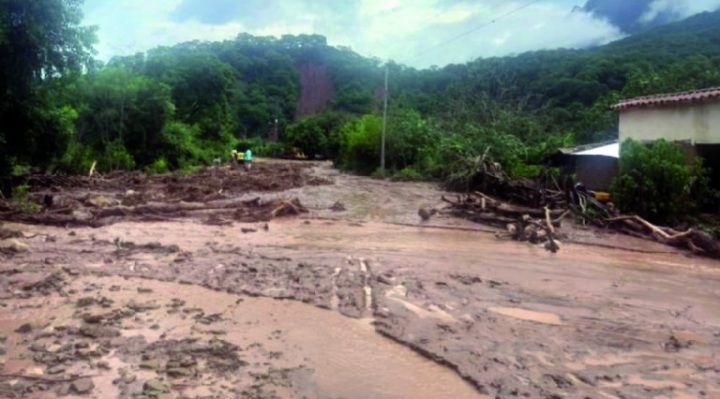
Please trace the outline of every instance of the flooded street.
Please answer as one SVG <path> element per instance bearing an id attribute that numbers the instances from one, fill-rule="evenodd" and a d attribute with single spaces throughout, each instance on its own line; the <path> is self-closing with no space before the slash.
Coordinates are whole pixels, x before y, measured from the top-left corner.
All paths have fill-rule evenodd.
<path id="1" fill-rule="evenodd" d="M 94 229 L 5 224 L 5 228 L 20 232 L 25 250 L 0 258 L 0 363 L 6 376 L 0 380 L 0 397 L 54 397 L 57 392 L 71 397 L 126 398 L 394 398 L 720 398 L 720 268 L 716 262 L 684 255 L 652 243 L 578 229 L 557 255 L 533 245 L 498 240 L 483 227 L 442 215 L 420 223 L 418 207 L 436 205 L 441 193 L 430 184 L 386 182 L 339 174 L 325 165 L 313 172 L 334 184 L 307 186 L 261 196 L 274 200 L 295 197 L 310 210 L 307 214 L 265 222 L 212 225 L 195 218 L 149 222 L 124 221 Z M 346 210 L 330 209 L 340 201 Z M 92 389 L 80 383 L 90 378 Z"/>

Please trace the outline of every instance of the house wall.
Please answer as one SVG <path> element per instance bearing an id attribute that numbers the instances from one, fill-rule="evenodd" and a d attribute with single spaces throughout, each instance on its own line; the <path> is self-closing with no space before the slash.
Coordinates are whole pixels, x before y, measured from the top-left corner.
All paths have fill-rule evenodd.
<path id="1" fill-rule="evenodd" d="M 613 179 L 617 177 L 619 172 L 619 168 L 618 159 L 612 157 L 592 155 L 575 155 L 575 165 L 576 181 L 581 182 L 590 190 L 599 191 L 608 191 Z"/>
<path id="2" fill-rule="evenodd" d="M 712 102 L 645 108 L 632 108 L 620 111 L 619 122 L 619 137 L 621 142 L 628 138 L 638 141 L 652 141 L 662 138 L 668 141 L 689 141 L 693 144 L 720 144 L 720 102 Z"/>

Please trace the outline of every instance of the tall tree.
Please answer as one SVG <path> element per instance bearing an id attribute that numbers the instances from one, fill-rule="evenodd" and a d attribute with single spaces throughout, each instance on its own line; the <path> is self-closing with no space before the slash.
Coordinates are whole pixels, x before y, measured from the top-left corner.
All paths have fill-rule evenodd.
<path id="1" fill-rule="evenodd" d="M 0 174 L 8 173 L 14 161 L 45 166 L 58 151 L 62 151 L 69 134 L 65 120 L 72 113 L 61 105 L 53 103 L 54 96 L 48 92 L 62 89 L 64 83 L 91 63 L 96 29 L 81 26 L 82 16 L 80 8 L 83 0 L 0 0 Z"/>

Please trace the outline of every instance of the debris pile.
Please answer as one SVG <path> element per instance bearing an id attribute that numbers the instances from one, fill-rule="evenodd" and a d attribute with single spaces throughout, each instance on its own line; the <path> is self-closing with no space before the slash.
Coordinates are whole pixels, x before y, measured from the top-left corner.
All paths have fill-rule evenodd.
<path id="1" fill-rule="evenodd" d="M 667 227 L 657 226 L 635 215 L 622 215 L 611 203 L 605 204 L 598 201 L 589 193 L 573 190 L 559 191 L 539 190 L 537 196 L 529 196 L 522 189 L 515 197 L 520 203 L 528 204 L 540 199 L 544 206 L 517 205 L 500 201 L 480 192 L 460 196 L 455 201 L 442 196 L 442 200 L 449 205 L 443 212 L 475 222 L 503 228 L 505 230 L 496 234 L 497 238 L 507 238 L 539 244 L 545 244 L 545 248 L 553 252 L 559 250 L 558 238 L 564 236 L 560 231 L 562 221 L 572 214 L 578 221 L 606 230 L 610 230 L 640 238 L 651 240 L 667 245 L 689 250 L 695 254 L 720 259 L 720 243 L 712 236 L 695 228 L 680 231 Z"/>
<path id="2" fill-rule="evenodd" d="M 185 217 L 197 217 L 209 224 L 222 225 L 236 222 L 252 222 L 267 221 L 279 217 L 297 215 L 308 211 L 298 200 L 275 199 L 264 201 L 259 198 L 252 199 L 242 198 L 245 194 L 272 191 L 281 191 L 307 185 L 329 184 L 329 181 L 311 175 L 306 164 L 257 164 L 251 172 L 220 167 L 205 168 L 185 176 L 172 174 L 160 175 L 148 175 L 138 172 L 123 173 L 119 172 L 106 175 L 96 174 L 92 177 L 45 175 L 25 177 L 31 191 L 22 200 L 0 201 L 0 220 L 37 224 L 61 226 L 84 226 L 99 227 L 122 221 L 163 221 Z M 10 238 L 5 232 L 0 231 L 1 239 Z"/>
<path id="3" fill-rule="evenodd" d="M 551 210 L 547 207 L 539 209 L 505 203 L 479 192 L 475 193 L 459 197 L 454 201 L 443 196 L 442 200 L 450 205 L 448 213 L 476 222 L 504 228 L 506 231 L 496 233 L 497 238 L 511 238 L 517 241 L 526 241 L 536 244 L 544 244 L 546 249 L 554 253 L 560 249 L 555 228 L 560 226 L 560 222 L 570 211 L 559 209 Z"/>

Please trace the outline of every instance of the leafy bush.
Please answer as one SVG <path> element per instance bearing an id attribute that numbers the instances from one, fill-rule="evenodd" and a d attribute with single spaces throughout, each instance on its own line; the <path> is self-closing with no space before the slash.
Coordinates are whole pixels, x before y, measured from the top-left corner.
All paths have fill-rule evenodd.
<path id="1" fill-rule="evenodd" d="M 630 139 L 622 143 L 619 176 L 612 184 L 611 190 L 615 203 L 626 212 L 634 212 L 654 223 L 663 224 L 672 224 L 679 223 L 696 214 L 700 209 L 704 202 L 712 198 L 707 170 L 703 168 L 700 159 L 693 164 L 688 164 L 680 147 L 661 139 L 649 146 Z"/>
<path id="2" fill-rule="evenodd" d="M 12 204 L 21 210 L 26 213 L 38 213 L 41 209 L 39 205 L 29 200 L 27 196 L 30 188 L 28 184 L 21 184 L 13 188 L 11 196 L 11 200 Z"/>
<path id="3" fill-rule="evenodd" d="M 61 158 L 57 166 L 58 169 L 63 172 L 77 174 L 84 174 L 88 173 L 94 161 L 98 159 L 91 147 L 82 144 L 74 139 L 70 141 L 65 152 Z"/>
<path id="4" fill-rule="evenodd" d="M 117 140 L 107 143 L 102 153 L 99 157 L 97 166 L 98 170 L 106 172 L 108 171 L 131 170 L 135 167 L 135 161 L 132 155 L 127 150 L 121 142 Z"/>
<path id="5" fill-rule="evenodd" d="M 304 118 L 297 122 L 288 126 L 283 137 L 285 142 L 291 146 L 299 148 L 310 158 L 314 158 L 316 154 L 324 156 L 328 145 L 328 138 L 325 131 L 316 118 Z"/>
<path id="6" fill-rule="evenodd" d="M 166 173 L 168 170 L 168 166 L 167 162 L 164 158 L 160 158 L 153 162 L 152 164 L 145 167 L 145 172 L 149 174 L 157 174 Z"/>
<path id="7" fill-rule="evenodd" d="M 201 149 L 197 142 L 197 138 L 199 135 L 199 127 L 173 121 L 165 125 L 161 133 L 165 144 L 162 153 L 162 155 L 171 169 L 181 169 L 187 165 L 194 165 L 200 163 L 209 163 L 212 159 L 212 155 L 209 151 Z"/>
<path id="8" fill-rule="evenodd" d="M 365 174 L 369 174 L 375 170 L 380 165 L 381 127 L 382 122 L 380 118 L 374 115 L 366 115 L 358 119 L 346 123 L 341 129 L 341 139 L 339 161 L 339 165 L 343 168 Z"/>

